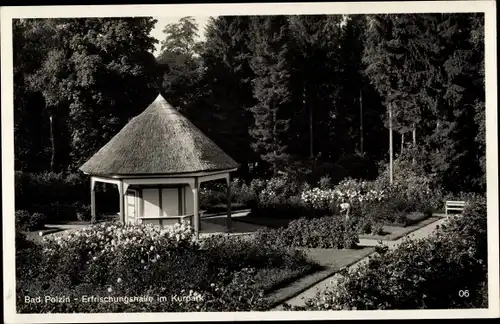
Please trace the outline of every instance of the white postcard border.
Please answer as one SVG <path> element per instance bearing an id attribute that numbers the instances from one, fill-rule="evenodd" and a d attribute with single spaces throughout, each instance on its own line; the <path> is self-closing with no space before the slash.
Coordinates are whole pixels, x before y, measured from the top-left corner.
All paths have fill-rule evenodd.
<path id="1" fill-rule="evenodd" d="M 494 1 L 409 1 L 401 2 L 299 3 L 233 4 L 152 5 L 55 6 L 21 7 L 1 7 L 1 22 L 2 112 L 2 184 L 4 267 L 3 271 L 5 323 L 41 322 L 46 323 L 79 322 L 103 322 L 180 321 L 214 321 L 309 319 L 375 319 L 499 317 L 499 293 L 498 186 L 497 88 L 496 39 L 496 5 Z M 14 194 L 14 147 L 13 124 L 13 85 L 12 18 L 88 17 L 169 16 L 269 15 L 274 14 L 328 14 L 417 13 L 440 12 L 485 12 L 485 60 L 487 155 L 488 249 L 489 309 L 381 311 L 334 311 L 298 312 L 229 312 L 207 313 L 143 313 L 101 314 L 15 314 L 15 303 Z"/>

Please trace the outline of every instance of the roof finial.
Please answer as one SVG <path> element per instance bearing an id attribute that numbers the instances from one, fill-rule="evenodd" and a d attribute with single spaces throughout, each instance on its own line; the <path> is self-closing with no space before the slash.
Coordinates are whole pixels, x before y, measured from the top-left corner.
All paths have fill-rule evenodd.
<path id="1" fill-rule="evenodd" d="M 165 99 L 161 94 L 160 92 L 155 100 L 155 102 L 162 101 L 166 101 Z"/>

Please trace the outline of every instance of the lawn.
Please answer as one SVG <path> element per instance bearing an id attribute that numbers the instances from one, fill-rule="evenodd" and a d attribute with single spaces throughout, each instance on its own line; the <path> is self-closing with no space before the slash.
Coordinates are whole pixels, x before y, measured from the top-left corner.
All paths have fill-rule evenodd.
<path id="1" fill-rule="evenodd" d="M 283 216 L 277 217 L 263 217 L 250 212 L 247 216 L 238 217 L 238 221 L 256 225 L 267 226 L 265 227 L 274 228 L 287 227 L 289 223 L 293 220 L 297 219 L 297 217 L 292 217 L 288 218 Z"/>
<path id="2" fill-rule="evenodd" d="M 264 268 L 256 272 L 254 278 L 257 283 L 256 287 L 263 290 L 266 294 L 270 295 L 275 291 L 292 283 L 304 277 L 324 270 L 324 268 L 317 264 L 311 263 L 311 264 L 298 267 L 294 269 L 272 268 Z"/>
<path id="3" fill-rule="evenodd" d="M 374 252 L 374 248 L 370 247 L 359 247 L 355 249 L 336 249 L 314 248 L 306 248 L 302 249 L 308 258 L 319 265 L 320 269 L 294 281 L 288 285 L 274 291 L 268 294 L 271 306 L 274 307 L 298 295 L 318 283 L 333 275 L 343 269 L 365 258 Z"/>
<path id="4" fill-rule="evenodd" d="M 222 204 L 217 204 L 209 206 L 207 206 L 205 210 L 204 215 L 218 214 L 227 212 L 227 204 L 221 203 Z M 231 206 L 231 211 L 234 212 L 245 210 L 247 209 L 247 206 L 243 204 L 239 203 L 232 203 Z"/>
<path id="5" fill-rule="evenodd" d="M 322 266 L 326 268 L 333 268 L 338 270 L 348 266 L 367 256 L 372 253 L 375 249 L 368 247 L 358 247 L 354 249 L 337 249 L 315 248 L 308 248 L 300 249 L 305 252 L 307 257 L 311 260 L 316 262 Z"/>

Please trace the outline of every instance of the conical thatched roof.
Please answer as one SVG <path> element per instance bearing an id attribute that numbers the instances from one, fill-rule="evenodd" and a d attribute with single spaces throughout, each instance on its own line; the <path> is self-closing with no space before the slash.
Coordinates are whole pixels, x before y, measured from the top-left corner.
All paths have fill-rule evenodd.
<path id="1" fill-rule="evenodd" d="M 190 173 L 195 172 L 233 169 L 240 165 L 225 153 L 186 118 L 170 105 L 160 94 L 149 107 L 139 115 L 135 117 L 116 135 L 79 169 L 86 173 L 96 175 L 134 175 Z"/>

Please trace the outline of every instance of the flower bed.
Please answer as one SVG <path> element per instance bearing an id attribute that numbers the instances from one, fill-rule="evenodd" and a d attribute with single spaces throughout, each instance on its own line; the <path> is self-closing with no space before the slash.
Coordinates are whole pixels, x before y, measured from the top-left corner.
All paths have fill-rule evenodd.
<path id="1" fill-rule="evenodd" d="M 281 247 L 277 248 L 270 245 L 263 246 L 254 241 L 228 237 L 212 238 L 198 241 L 194 240 L 192 228 L 185 223 L 168 230 L 161 230 L 151 225 L 128 225 L 104 223 L 87 227 L 69 235 L 46 239 L 42 245 L 29 248 L 29 253 L 19 254 L 17 284 L 17 306 L 19 312 L 69 312 L 216 311 L 264 310 L 267 304 L 264 294 L 272 284 L 305 274 L 313 269 L 313 265 L 299 252 Z M 71 296 L 71 302 L 55 303 L 25 303 L 25 296 L 50 296 Z M 90 302 L 81 298 L 86 295 L 104 299 L 116 298 L 115 302 Z M 133 296 L 149 296 L 154 300 L 130 301 Z M 273 283 L 261 279 L 268 277 Z"/>
<path id="2" fill-rule="evenodd" d="M 249 239 L 245 237 L 237 236 L 228 236 L 220 235 L 213 236 L 202 241 L 202 249 L 212 262 L 226 269 L 233 270 L 243 267 L 255 267 L 255 288 L 267 292 L 275 289 L 297 278 L 315 271 L 319 269 L 318 265 L 308 260 L 303 252 L 289 247 L 277 245 L 273 242 L 264 242 L 258 239 Z"/>

